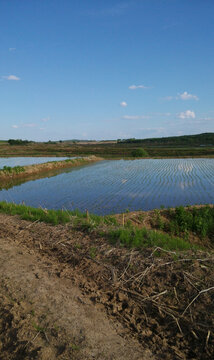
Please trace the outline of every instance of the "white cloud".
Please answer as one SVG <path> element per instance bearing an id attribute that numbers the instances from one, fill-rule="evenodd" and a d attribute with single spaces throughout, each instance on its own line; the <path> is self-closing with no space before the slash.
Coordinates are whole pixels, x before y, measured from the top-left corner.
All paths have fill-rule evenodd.
<path id="1" fill-rule="evenodd" d="M 195 101 L 199 100 L 198 96 L 191 94 L 187 93 L 187 91 L 183 91 L 185 92 L 181 94 L 178 94 L 178 98 L 184 100 L 197 100 Z"/>
<path id="2" fill-rule="evenodd" d="M 147 119 L 151 118 L 150 116 L 142 115 L 125 115 L 121 118 L 128 120 L 134 120 Z"/>
<path id="3" fill-rule="evenodd" d="M 14 75 L 11 75 L 7 76 L 2 76 L 2 78 L 6 80 L 19 81 L 20 79 L 20 78 Z"/>
<path id="4" fill-rule="evenodd" d="M 131 90 L 142 89 L 148 89 L 148 87 L 143 85 L 133 85 L 129 86 L 130 91 Z"/>
<path id="5" fill-rule="evenodd" d="M 127 103 L 124 101 L 123 100 L 120 104 L 121 107 L 127 107 Z"/>
<path id="6" fill-rule="evenodd" d="M 10 47 L 9 50 L 11 52 L 15 51 L 17 49 L 13 47 Z"/>
<path id="7" fill-rule="evenodd" d="M 186 91 L 185 91 L 181 94 L 176 95 L 178 96 L 167 96 L 163 98 L 163 100 L 168 101 L 175 100 L 173 99 L 178 100 L 185 100 L 183 101 L 190 100 L 194 100 L 198 101 L 199 100 L 198 96 L 191 94 L 190 94 Z"/>
<path id="8" fill-rule="evenodd" d="M 178 118 L 183 119 L 195 119 L 196 116 L 194 111 L 188 110 L 184 112 L 180 112 L 182 113 L 178 114 Z"/>
<path id="9" fill-rule="evenodd" d="M 32 128 L 37 127 L 37 124 L 33 123 L 24 123 L 26 124 L 16 125 L 12 125 L 12 128 Z"/>

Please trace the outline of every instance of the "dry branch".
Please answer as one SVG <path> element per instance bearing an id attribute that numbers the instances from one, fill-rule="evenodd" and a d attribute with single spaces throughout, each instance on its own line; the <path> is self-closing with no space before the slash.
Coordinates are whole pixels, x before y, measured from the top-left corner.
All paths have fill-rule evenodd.
<path id="1" fill-rule="evenodd" d="M 214 287 L 210 287 L 212 288 L 205 289 L 200 291 L 195 297 L 189 304 L 186 308 L 182 314 L 182 316 L 185 314 L 188 309 L 195 301 L 202 293 L 205 293 L 211 290 L 214 290 Z"/>

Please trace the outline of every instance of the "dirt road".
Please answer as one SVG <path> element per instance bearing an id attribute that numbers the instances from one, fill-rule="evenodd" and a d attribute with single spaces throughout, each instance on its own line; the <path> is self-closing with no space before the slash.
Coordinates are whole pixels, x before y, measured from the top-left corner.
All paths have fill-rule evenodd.
<path id="1" fill-rule="evenodd" d="M 15 218 L 0 215 L 0 341 L 0 359 L 40 359 L 44 360 L 61 359 L 123 359 L 142 360 L 154 359 L 148 350 L 144 350 L 137 340 L 131 338 L 128 333 L 119 322 L 108 318 L 105 311 L 99 309 L 85 296 L 81 292 L 71 279 L 59 277 L 60 265 L 55 259 L 51 260 L 38 252 L 23 246 L 21 240 L 23 236 L 22 232 L 19 228 L 20 224 Z"/>

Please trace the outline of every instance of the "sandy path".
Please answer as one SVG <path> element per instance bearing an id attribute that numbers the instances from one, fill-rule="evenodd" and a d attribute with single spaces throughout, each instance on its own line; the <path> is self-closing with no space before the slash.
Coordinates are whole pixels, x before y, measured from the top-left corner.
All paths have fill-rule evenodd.
<path id="1" fill-rule="evenodd" d="M 0 359 L 62 359 L 133 359 L 154 359 L 149 352 L 144 350 L 137 341 L 127 337 L 122 325 L 115 320 L 108 319 L 106 313 L 95 307 L 90 300 L 85 299 L 81 293 L 80 289 L 74 286 L 71 280 L 64 278 L 59 278 L 53 270 L 57 265 L 32 250 L 23 247 L 8 233 L 7 237 L 0 237 Z M 0 215 L 0 226 L 3 226 L 4 215 Z"/>

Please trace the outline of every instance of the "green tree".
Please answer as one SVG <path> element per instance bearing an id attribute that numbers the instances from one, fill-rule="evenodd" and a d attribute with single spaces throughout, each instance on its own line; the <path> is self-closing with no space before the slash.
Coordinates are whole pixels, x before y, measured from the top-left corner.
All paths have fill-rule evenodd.
<path id="1" fill-rule="evenodd" d="M 135 157 L 147 157 L 148 155 L 147 151 L 142 148 L 136 148 L 138 149 L 134 149 L 131 153 L 132 156 Z"/>

